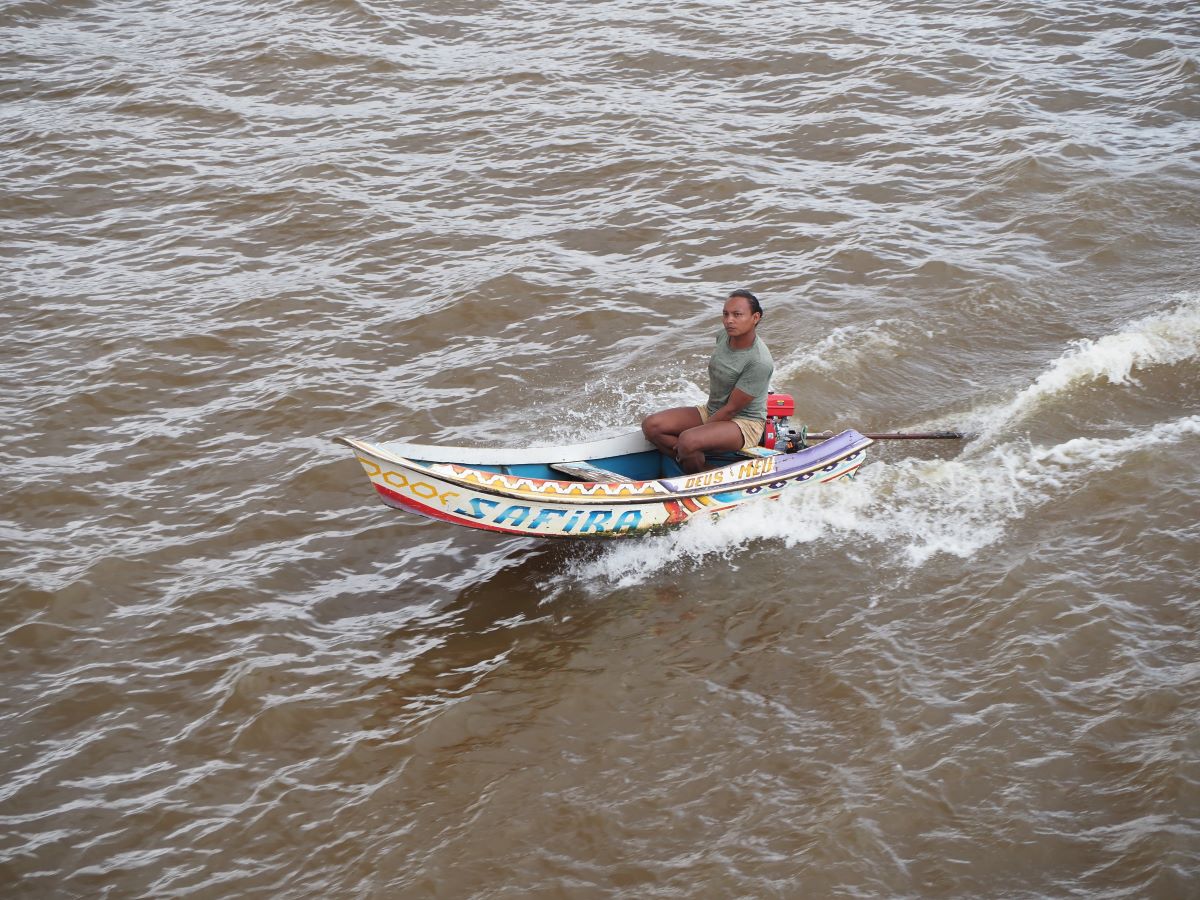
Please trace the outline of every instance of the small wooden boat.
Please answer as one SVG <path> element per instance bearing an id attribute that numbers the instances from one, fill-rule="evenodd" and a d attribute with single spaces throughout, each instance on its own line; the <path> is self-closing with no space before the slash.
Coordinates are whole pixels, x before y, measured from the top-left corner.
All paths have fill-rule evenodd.
<path id="1" fill-rule="evenodd" d="M 354 450 L 382 501 L 389 506 L 469 527 L 503 533 L 556 538 L 624 537 L 677 526 L 697 516 L 716 517 L 747 502 L 780 497 L 783 491 L 852 477 L 862 464 L 872 439 L 851 429 L 829 437 L 813 447 L 793 451 L 758 446 L 729 459 L 713 460 L 713 468 L 689 475 L 647 441 L 640 431 L 597 441 L 566 446 L 519 449 L 448 447 L 400 443 L 375 443 L 349 438 L 336 439 Z"/>

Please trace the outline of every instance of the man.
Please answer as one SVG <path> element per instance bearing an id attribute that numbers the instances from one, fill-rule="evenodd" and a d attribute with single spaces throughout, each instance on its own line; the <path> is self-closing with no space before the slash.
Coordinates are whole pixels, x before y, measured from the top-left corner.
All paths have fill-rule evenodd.
<path id="1" fill-rule="evenodd" d="M 729 294 L 723 309 L 723 330 L 717 337 L 716 348 L 709 362 L 710 389 L 707 405 L 675 408 L 649 415 L 642 423 L 643 433 L 660 451 L 677 460 L 683 471 L 692 475 L 705 467 L 705 452 L 729 452 L 757 446 L 765 428 L 767 394 L 774 363 L 767 348 L 755 331 L 763 313 L 758 299 L 748 290 L 736 290 Z"/>

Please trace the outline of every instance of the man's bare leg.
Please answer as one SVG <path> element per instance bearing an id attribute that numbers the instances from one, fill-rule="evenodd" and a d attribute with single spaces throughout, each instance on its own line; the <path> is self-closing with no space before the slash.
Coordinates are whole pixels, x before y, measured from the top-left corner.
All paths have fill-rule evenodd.
<path id="1" fill-rule="evenodd" d="M 744 445 L 745 439 L 740 428 L 731 421 L 711 421 L 705 424 L 685 430 L 676 440 L 676 458 L 684 472 L 692 474 L 702 471 L 705 465 L 705 454 L 710 451 L 729 452 L 740 450 Z"/>
<path id="2" fill-rule="evenodd" d="M 683 432 L 702 424 L 701 415 L 695 407 L 679 407 L 655 413 L 643 420 L 642 429 L 644 436 L 658 449 L 672 459 L 676 458 L 676 445 L 679 437 Z"/>
<path id="3" fill-rule="evenodd" d="M 694 407 L 681 407 L 653 414 L 643 421 L 642 430 L 647 439 L 666 455 L 677 460 L 684 471 L 693 474 L 703 470 L 705 463 L 705 453 L 710 451 L 731 452 L 742 448 L 745 441 L 740 428 L 732 421 L 724 421 L 703 423 L 699 411 Z"/>

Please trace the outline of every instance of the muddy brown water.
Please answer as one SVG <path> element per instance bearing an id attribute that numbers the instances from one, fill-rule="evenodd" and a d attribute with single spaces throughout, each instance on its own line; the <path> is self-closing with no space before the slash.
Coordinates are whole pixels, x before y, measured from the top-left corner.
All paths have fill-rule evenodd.
<path id="1" fill-rule="evenodd" d="M 28 0 L 0 5 L 2 556 L 0 623 L 0 886 L 16 897 L 1186 897 L 1200 890 L 1200 20 L 1192 3 L 385 2 L 310 0 L 266 4 Z M 735 286 L 760 294 L 777 378 L 814 429 L 970 428 L 965 446 L 877 444 L 858 479 L 664 536 L 602 545 L 553 544 L 477 533 L 383 508 L 336 435 L 468 444 L 553 444 L 620 433 L 653 409 L 699 400 L 722 299 Z"/>

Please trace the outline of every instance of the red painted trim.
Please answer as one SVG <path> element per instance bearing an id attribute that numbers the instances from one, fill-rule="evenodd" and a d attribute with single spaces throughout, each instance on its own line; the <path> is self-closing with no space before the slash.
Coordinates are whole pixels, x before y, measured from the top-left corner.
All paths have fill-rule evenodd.
<path id="1" fill-rule="evenodd" d="M 404 508 L 430 518 L 466 527 L 500 533 L 531 537 L 553 538 L 588 537 L 588 535 L 553 532 L 545 533 L 504 528 L 488 524 L 468 516 L 457 516 L 429 506 L 372 481 L 378 493 Z M 714 508 L 701 506 L 694 497 L 675 497 L 658 500 L 666 505 L 669 515 L 668 520 L 657 528 L 682 524 L 700 512 L 720 513 L 746 504 L 738 503 Z M 819 482 L 825 483 L 855 472 L 864 461 Z M 631 535 L 655 530 L 648 528 L 626 534 Z M 780 499 L 778 493 L 762 499 Z M 619 535 L 591 535 L 595 537 L 616 537 Z M 652 502 L 659 498 L 638 498 Z"/>

